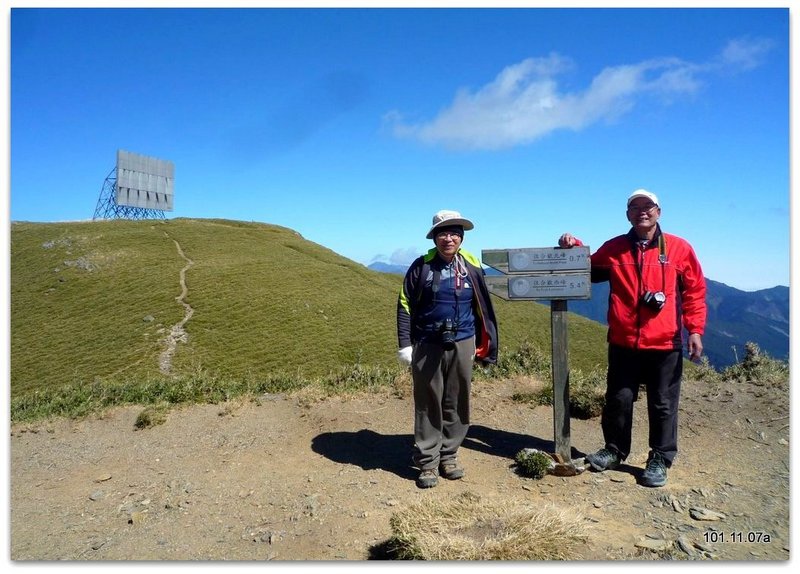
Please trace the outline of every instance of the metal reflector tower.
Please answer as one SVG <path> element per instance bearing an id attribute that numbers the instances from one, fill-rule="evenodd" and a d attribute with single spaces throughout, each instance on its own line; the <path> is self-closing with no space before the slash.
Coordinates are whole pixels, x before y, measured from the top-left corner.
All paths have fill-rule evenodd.
<path id="1" fill-rule="evenodd" d="M 168 161 L 118 150 L 116 166 L 105 179 L 95 210 L 93 219 L 165 219 L 164 211 L 173 211 L 174 185 L 174 164 Z"/>

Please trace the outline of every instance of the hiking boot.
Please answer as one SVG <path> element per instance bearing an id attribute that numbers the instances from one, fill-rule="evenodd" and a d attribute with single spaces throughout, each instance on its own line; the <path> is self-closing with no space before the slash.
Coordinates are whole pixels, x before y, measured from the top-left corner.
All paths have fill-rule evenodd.
<path id="1" fill-rule="evenodd" d="M 606 448 L 601 448 L 600 450 L 585 457 L 586 461 L 590 464 L 593 469 L 597 471 L 612 470 L 620 466 L 621 463 L 621 459 L 617 452 Z"/>
<path id="2" fill-rule="evenodd" d="M 438 477 L 436 471 L 433 469 L 428 469 L 426 470 L 422 470 L 417 478 L 416 483 L 419 488 L 428 488 L 435 487 L 438 483 Z"/>
<path id="3" fill-rule="evenodd" d="M 464 474 L 464 469 L 454 460 L 442 463 L 439 468 L 439 472 L 442 477 L 449 480 L 455 480 L 463 478 Z"/>
<path id="4" fill-rule="evenodd" d="M 644 471 L 641 477 L 641 485 L 649 487 L 660 487 L 665 485 L 667 481 L 667 471 L 666 462 L 661 453 L 657 452 L 652 452 L 649 457 Z"/>

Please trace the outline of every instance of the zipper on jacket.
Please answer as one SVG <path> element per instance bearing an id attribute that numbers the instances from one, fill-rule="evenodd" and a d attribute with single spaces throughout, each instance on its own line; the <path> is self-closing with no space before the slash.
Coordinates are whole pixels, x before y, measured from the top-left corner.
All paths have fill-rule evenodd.
<path id="1" fill-rule="evenodd" d="M 645 251 L 647 247 L 646 243 L 637 242 L 635 246 L 637 254 L 636 262 L 638 282 L 637 289 L 636 314 L 636 337 L 635 348 L 639 349 L 641 333 L 641 324 L 642 316 L 641 312 L 642 304 L 643 276 L 643 270 Z"/>

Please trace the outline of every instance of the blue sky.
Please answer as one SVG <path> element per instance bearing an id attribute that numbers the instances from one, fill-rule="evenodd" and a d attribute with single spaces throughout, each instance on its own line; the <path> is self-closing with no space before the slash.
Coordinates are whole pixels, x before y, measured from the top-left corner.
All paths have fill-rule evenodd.
<path id="1" fill-rule="evenodd" d="M 463 242 L 467 250 L 551 246 L 562 232 L 571 231 L 594 249 L 610 237 L 626 232 L 625 197 L 640 186 L 660 195 L 663 229 L 691 241 L 709 278 L 746 291 L 790 283 L 789 8 L 758 9 L 531 8 L 351 9 L 35 9 L 18 2 L 11 11 L 10 220 L 44 221 L 90 220 L 118 148 L 175 163 L 175 209 L 167 217 L 222 218 L 280 224 L 355 261 L 406 263 L 433 244 L 424 238 L 436 210 L 454 208 L 476 223 Z"/>

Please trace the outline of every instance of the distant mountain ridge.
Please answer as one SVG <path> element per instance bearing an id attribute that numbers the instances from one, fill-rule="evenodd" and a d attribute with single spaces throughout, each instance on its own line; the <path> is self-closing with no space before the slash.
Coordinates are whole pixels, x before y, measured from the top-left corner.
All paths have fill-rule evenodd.
<path id="1" fill-rule="evenodd" d="M 781 286 L 750 292 L 740 290 L 707 278 L 707 294 L 708 316 L 706 332 L 703 339 L 704 353 L 715 368 L 721 369 L 736 363 L 743 358 L 745 342 L 754 342 L 771 357 L 785 361 L 789 361 L 789 343 L 790 329 L 789 302 L 790 292 L 789 287 Z M 591 286 L 592 298 L 588 300 L 568 301 L 568 310 L 605 325 L 607 312 L 608 283 L 596 283 Z M 408 266 L 376 262 L 369 265 L 370 269 L 387 273 L 404 274 Z M 486 274 L 500 274 L 489 267 Z"/>

